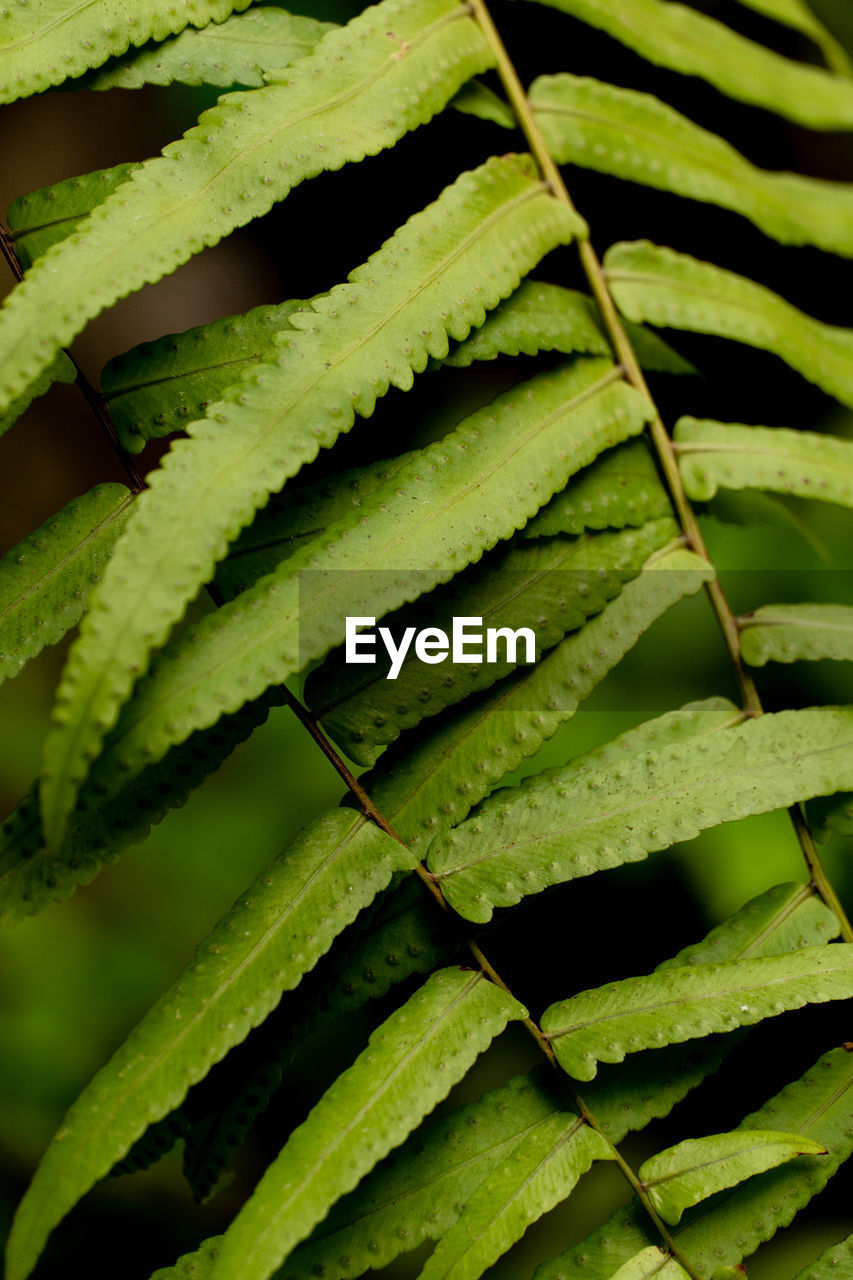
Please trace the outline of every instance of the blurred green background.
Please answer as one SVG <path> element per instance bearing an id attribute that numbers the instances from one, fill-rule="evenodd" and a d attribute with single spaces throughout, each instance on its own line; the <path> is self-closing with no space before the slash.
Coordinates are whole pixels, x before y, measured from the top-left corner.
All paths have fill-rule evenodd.
<path id="1" fill-rule="evenodd" d="M 307 821 L 342 795 L 334 773 L 287 710 L 279 710 L 185 806 L 91 885 L 0 940 L 0 1235 L 64 1109 L 189 958 L 193 948 L 253 877 Z M 300 188 L 281 208 L 95 321 L 74 349 L 93 378 L 106 360 L 136 342 L 290 296 L 306 296 L 337 282 L 460 169 L 506 147 L 506 136 L 475 120 L 442 118 L 387 155 Z M 645 970 L 771 884 L 803 877 L 801 860 L 784 814 L 718 829 L 639 868 L 628 868 L 553 892 L 497 927 L 490 946 L 533 1009 L 592 982 Z M 94 1191 L 58 1233 L 40 1274 L 66 1276 L 71 1265 L 94 1277 L 144 1277 L 223 1225 L 320 1086 L 353 1057 L 388 1003 L 318 1037 L 296 1062 L 286 1088 L 240 1158 L 235 1184 L 203 1209 L 193 1205 L 175 1152 L 148 1173 L 117 1179 Z M 660 92 L 699 121 L 722 132 L 759 163 L 853 181 L 853 143 L 849 137 L 818 136 L 721 99 L 703 85 L 656 72 L 610 42 L 547 10 L 505 3 L 494 10 L 525 75 L 569 69 Z M 34 187 L 124 160 L 143 160 L 189 125 L 214 94 L 180 89 L 109 94 L 54 93 L 1 110 L 0 207 Z M 734 216 L 570 172 L 569 180 L 600 249 L 616 239 L 646 236 L 755 275 L 830 322 L 851 324 L 852 267 L 813 252 L 772 246 Z M 690 698 L 734 692 L 707 603 L 700 597 L 682 604 L 652 632 L 525 771 L 534 772 Z M 852 599 L 849 515 L 793 502 L 779 506 L 773 523 L 746 528 L 707 518 L 706 534 L 736 610 L 785 599 Z M 73 496 L 121 473 L 76 388 L 57 387 L 0 442 L 0 548 L 3 552 Z M 769 358 L 704 340 L 677 340 L 705 378 L 658 387 L 665 410 L 828 430 L 853 439 L 853 419 Z M 834 1009 L 806 1011 L 753 1033 L 751 1054 L 736 1056 L 695 1103 L 626 1146 L 637 1160 L 675 1138 L 731 1125 L 785 1081 L 779 1063 L 793 1076 L 849 1032 Z M 453 412 L 485 401 L 518 373 L 501 369 L 474 375 L 448 370 L 422 378 L 414 405 L 392 392 L 370 423 L 359 423 L 342 453 L 354 460 L 401 450 L 451 425 Z M 46 652 L 0 691 L 0 805 L 8 812 L 34 777 L 65 645 Z M 540 1222 L 494 1272 L 508 1280 L 585 1235 L 628 1195 L 618 1173 L 608 1166 L 589 1175 L 567 1204 Z M 758 1280 L 789 1280 L 810 1257 L 851 1229 L 850 1184 L 843 1173 L 790 1233 L 758 1254 L 749 1271 Z M 770 707 L 853 700 L 852 674 L 838 665 L 825 663 L 761 673 L 760 686 Z M 534 1061 L 523 1033 L 513 1032 L 490 1052 L 453 1098 L 471 1098 Z M 701 6 L 792 55 L 811 56 L 799 40 L 730 2 Z M 853 7 L 848 0 L 815 0 L 814 7 L 853 48 Z M 828 870 L 852 904 L 851 850 L 837 841 L 827 854 Z M 541 276 L 577 284 L 575 259 L 566 251 L 542 266 Z M 340 20 L 355 11 L 342 0 L 300 8 Z M 411 1259 L 394 1274 L 417 1274 Z"/>

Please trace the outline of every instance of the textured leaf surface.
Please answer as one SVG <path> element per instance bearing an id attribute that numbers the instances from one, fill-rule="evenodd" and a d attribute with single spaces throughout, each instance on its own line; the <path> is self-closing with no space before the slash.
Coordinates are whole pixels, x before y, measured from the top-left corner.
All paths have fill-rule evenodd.
<path id="1" fill-rule="evenodd" d="M 719 136 L 702 128 L 654 96 L 611 85 L 592 79 L 564 74 L 537 78 L 529 96 L 544 137 L 555 159 L 730 209 L 742 214 L 770 236 L 785 244 L 809 244 L 847 256 L 853 256 L 853 186 L 759 169 Z"/>
<path id="2" fill-rule="evenodd" d="M 576 710 L 657 618 L 686 596 L 695 593 L 709 576 L 707 562 L 679 548 L 658 558 L 621 591 L 621 595 L 577 633 L 567 638 L 530 672 L 505 679 L 498 688 L 461 712 L 443 718 L 435 727 L 412 742 L 411 734 L 384 755 L 374 771 L 364 778 L 364 785 L 412 849 L 422 858 L 432 839 L 462 820 L 473 806 L 499 781 L 539 748 Z"/>
<path id="3" fill-rule="evenodd" d="M 802 312 L 766 288 L 740 276 L 682 254 L 644 242 L 615 244 L 607 253 L 605 263 L 608 279 L 618 306 L 630 319 L 732 339 L 770 352 L 848 406 L 853 406 L 853 331 L 824 324 Z"/>
<path id="4" fill-rule="evenodd" d="M 124 849 L 143 840 L 168 811 L 183 804 L 190 792 L 219 767 L 232 751 L 265 721 L 270 708 L 283 702 L 282 690 L 276 688 L 262 698 L 243 707 L 237 714 L 223 717 L 212 731 L 197 733 L 120 789 L 114 799 L 105 801 L 97 791 L 84 788 L 59 852 L 49 853 L 43 841 L 36 786 L 0 827 L 0 927 L 15 924 L 52 903 L 68 897 L 78 885 L 90 882 L 102 867 L 114 861 Z"/>
<path id="5" fill-rule="evenodd" d="M 0 560 L 0 681 L 13 676 L 45 646 L 55 643 L 80 620 L 91 587 L 100 577 L 111 550 L 125 524 L 133 497 L 125 486 L 117 483 L 99 486 L 69 504 Z"/>
<path id="6" fill-rule="evenodd" d="M 53 245 L 65 239 L 93 209 L 126 181 L 136 166 L 128 163 L 65 180 L 39 189 L 16 199 L 9 207 L 7 218 L 14 246 L 20 261 L 25 270 Z"/>
<path id="7" fill-rule="evenodd" d="M 853 1087 L 853 1054 L 839 1048 L 826 1055 L 803 1077 L 742 1122 L 740 1129 L 775 1129 L 804 1135 L 828 1150 L 828 1156 L 794 1161 L 751 1179 L 748 1183 L 719 1197 L 713 1204 L 690 1212 L 674 1231 L 676 1242 L 700 1273 L 738 1264 L 791 1220 L 824 1186 L 853 1148 L 853 1124 L 851 1120 L 851 1091 Z M 651 1224 L 637 1201 L 617 1211 L 603 1227 L 556 1259 L 539 1267 L 535 1280 L 611 1280 L 617 1268 L 654 1243 Z"/>
<path id="8" fill-rule="evenodd" d="M 604 31 L 652 63 L 683 74 L 701 77 L 729 96 L 764 108 L 816 129 L 853 129 L 853 83 L 833 74 L 785 58 L 740 35 L 722 23 L 673 0 L 543 0 L 547 4 Z"/>
<path id="9" fill-rule="evenodd" d="M 754 666 L 764 666 L 768 661 L 791 662 L 802 659 L 815 660 L 827 658 L 839 660 L 853 660 L 853 609 L 849 606 L 821 604 L 786 604 L 764 606 L 740 619 L 741 649 L 745 661 Z"/>
<path id="10" fill-rule="evenodd" d="M 509 156 L 462 176 L 432 205 L 415 216 L 343 284 L 302 313 L 300 343 L 290 340 L 286 350 L 243 384 L 207 418 L 190 426 L 190 439 L 176 442 L 141 497 L 71 654 L 57 698 L 56 725 L 46 744 L 43 814 L 48 843 L 57 843 L 80 780 L 152 648 L 157 646 L 257 507 L 305 462 L 352 425 L 357 411 L 366 417 L 391 384 L 408 389 L 431 355 L 446 354 L 449 332 L 462 338 L 547 250 L 570 238 L 580 224 L 537 181 L 530 159 Z M 577 415 L 596 443 L 578 446 L 573 459 L 550 464 L 563 419 L 552 411 L 539 425 L 527 453 L 532 470 L 545 476 L 537 502 L 528 491 L 502 519 L 510 533 L 598 452 L 641 428 L 633 401 L 615 387 Z M 296 615 L 285 610 L 275 648 L 280 676 L 263 676 L 264 660 L 254 674 L 266 683 L 296 671 Z M 280 617 L 284 601 L 272 602 L 268 584 L 241 613 L 257 640 L 265 634 L 259 603 Z M 507 494 L 509 461 L 479 436 L 478 460 L 492 459 L 493 485 L 482 486 L 495 500 L 494 485 Z M 465 468 L 457 460 L 424 480 L 408 505 L 425 503 Z M 501 536 L 501 522 L 472 503 L 465 530 L 484 519 L 494 525 L 468 553 L 474 559 Z M 376 561 L 339 560 L 322 567 L 377 567 Z M 460 452 L 474 442 L 475 425 L 467 434 L 454 433 Z M 382 525 L 377 515 L 372 537 L 382 544 Z M 418 531 L 430 549 L 428 520 Z M 302 636 L 313 637 L 303 608 Z M 594 408 L 607 422 L 589 423 Z M 571 381 L 556 379 L 554 395 Z M 445 577 L 456 567 L 447 557 Z M 531 411 L 540 406 L 531 390 Z M 413 559 L 422 542 L 412 542 Z"/>
<path id="11" fill-rule="evenodd" d="M 705 502 L 713 497 L 719 487 L 732 489 L 747 488 L 763 489 L 831 502 L 853 508 L 853 442 L 803 431 L 720 423 L 683 417 L 676 425 L 674 434 L 682 477 L 692 499 Z"/>
<path id="12" fill-rule="evenodd" d="M 586 530 L 638 526 L 671 514 L 671 505 L 646 443 L 640 440 L 628 442 L 604 454 L 571 481 L 564 491 L 553 498 L 523 529 L 523 538 L 535 538 L 566 534 L 580 535 Z"/>
<path id="13" fill-rule="evenodd" d="M 641 1167 L 638 1175 L 658 1213 L 670 1224 L 678 1223 L 686 1209 L 722 1190 L 735 1186 L 746 1179 L 800 1156 L 818 1157 L 827 1153 L 822 1145 L 800 1135 L 767 1130 L 736 1131 L 687 1140 L 648 1159 Z"/>
<path id="14" fill-rule="evenodd" d="M 197 252 L 270 209 L 303 180 L 382 150 L 436 114 L 470 76 L 487 68 L 491 57 L 483 35 L 458 0 L 385 0 L 323 37 L 315 53 L 300 59 L 284 77 L 259 89 L 224 95 L 183 138 L 165 148 L 163 155 L 134 169 L 127 184 L 100 205 L 72 237 L 45 253 L 6 301 L 0 313 L 0 413 L 93 317 L 121 297 L 163 277 Z M 407 48 L 406 57 L 397 57 L 386 34 L 390 26 Z"/>
<path id="15" fill-rule="evenodd" d="M 142 44 L 150 39 L 161 40 L 189 25 L 202 27 L 211 21 L 220 22 L 236 9 L 246 8 L 250 0 L 185 0 L 181 5 L 165 0 L 148 0 L 142 9 L 131 0 L 80 4 L 78 0 L 30 0 L 25 4 L 9 4 L 0 15 L 0 104 L 34 94 L 103 63 L 108 57 L 125 53 L 129 46 Z"/>
<path id="16" fill-rule="evenodd" d="M 648 413 L 647 402 L 626 386 L 613 366 L 601 361 L 589 361 L 518 387 L 400 468 L 387 489 L 378 490 L 336 533 L 290 557 L 281 570 L 181 634 L 159 656 L 151 675 L 141 682 L 111 738 L 110 751 L 95 762 L 91 780 L 108 794 L 187 735 L 288 677 L 344 639 L 345 617 L 385 612 L 443 581 L 513 531 L 599 451 L 640 430 Z M 54 740 L 50 765 L 71 746 L 79 759 L 91 746 L 97 728 L 81 695 L 89 681 L 76 683 L 78 666 L 70 668 L 68 688 L 74 690 L 75 708 L 88 713 L 87 721 Z M 91 617 L 95 645 L 103 641 L 107 605 L 114 616 L 118 600 L 105 592 Z M 64 766 L 61 789 L 52 785 L 42 794 L 70 799 L 73 779 Z M 94 677 L 108 693 L 115 689 L 115 669 L 107 666 Z M 116 635 L 125 634 L 118 617 Z"/>
<path id="17" fill-rule="evenodd" d="M 340 932 L 389 880 L 393 872 L 413 866 L 410 852 L 353 811 L 336 810 L 313 825 L 254 884 L 198 949 L 195 958 L 174 987 L 162 997 L 75 1103 L 42 1161 L 18 1211 L 9 1244 L 8 1277 L 28 1275 L 50 1231 L 86 1191 L 122 1157 L 147 1126 L 168 1113 L 182 1100 L 188 1088 L 274 1008 L 284 990 L 295 987 Z"/>
<path id="18" fill-rule="evenodd" d="M 830 1248 L 821 1257 L 798 1273 L 796 1280 L 853 1280 L 853 1235 L 839 1244 Z"/>
<path id="19" fill-rule="evenodd" d="M 533 1222 L 568 1197 L 579 1179 L 595 1160 L 613 1159 L 613 1152 L 609 1143 L 571 1112 L 559 1112 L 544 1121 L 515 1146 L 510 1156 L 487 1176 L 467 1202 L 455 1225 L 440 1241 L 421 1273 L 422 1280 L 475 1280 L 519 1239 Z"/>
<path id="20" fill-rule="evenodd" d="M 551 1041 L 557 1058 L 568 1074 L 585 1081 L 595 1077 L 598 1062 L 621 1062 L 627 1053 L 749 1025 L 805 1004 L 849 997 L 853 986 L 853 944 L 831 944 L 782 955 L 670 969 L 647 976 L 610 983 L 549 1007 L 540 1023 Z"/>
<path id="21" fill-rule="evenodd" d="M 472 821 L 439 838 L 430 849 L 428 863 L 453 907 L 470 920 L 488 921 L 495 907 L 509 905 L 548 886 L 642 858 L 649 853 L 692 838 L 706 828 L 838 790 L 853 783 L 853 710 L 846 708 L 812 708 L 766 716 L 753 722 L 722 729 L 710 737 L 646 752 L 616 768 L 587 778 L 569 769 L 550 771 L 540 786 L 535 779 L 507 796 L 498 795 L 487 802 Z"/>
<path id="22" fill-rule="evenodd" d="M 136 89 L 148 84 L 165 85 L 176 83 L 227 88 L 234 86 L 259 87 L 264 84 L 265 74 L 285 67 L 298 58 L 311 53 L 319 40 L 334 24 L 290 13 L 283 9 L 265 8 L 234 14 L 223 22 L 209 25 L 200 30 L 191 27 L 153 47 L 131 52 L 85 80 L 85 87 L 97 90 L 116 88 Z"/>
<path id="23" fill-rule="evenodd" d="M 140 345 L 108 362 L 101 375 L 102 391 L 123 446 L 133 453 L 140 452 L 148 440 L 184 430 L 188 423 L 204 417 L 208 407 L 218 401 L 228 387 L 239 380 L 244 370 L 266 358 L 274 348 L 277 336 L 290 328 L 288 316 L 304 303 L 289 300 L 281 304 L 260 306 L 241 316 L 233 316 Z"/>
<path id="24" fill-rule="evenodd" d="M 534 629 L 536 660 L 618 594 L 623 583 L 639 573 L 649 556 L 675 539 L 679 529 L 672 519 L 662 519 L 637 530 L 534 542 L 491 557 L 416 604 L 384 620 L 396 638 L 407 628 L 441 627 L 450 636 L 454 617 L 481 618 L 483 628 Z M 380 652 L 373 666 L 347 665 L 344 651 L 338 649 L 307 679 L 306 700 L 327 731 L 358 764 L 374 764 L 380 748 L 426 718 L 493 684 L 526 660 L 526 645 L 519 643 L 512 662 L 503 643 L 499 648 L 497 662 L 424 664 L 411 649 L 394 681 L 387 678 L 391 662 Z"/>
<path id="25" fill-rule="evenodd" d="M 520 1005 L 477 973 L 457 968 L 439 971 L 374 1033 L 364 1054 L 338 1078 L 301 1127 L 295 1131 L 225 1235 L 213 1276 L 231 1276 L 236 1270 L 247 1280 L 266 1278 L 325 1215 L 332 1204 L 405 1137 L 465 1073 L 473 1061 L 510 1020 L 524 1015 Z"/>

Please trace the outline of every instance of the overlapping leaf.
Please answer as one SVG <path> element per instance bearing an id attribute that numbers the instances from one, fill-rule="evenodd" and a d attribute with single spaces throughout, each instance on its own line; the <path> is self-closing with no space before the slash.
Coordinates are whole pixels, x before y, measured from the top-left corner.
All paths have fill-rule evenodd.
<path id="1" fill-rule="evenodd" d="M 853 660 L 853 610 L 850 606 L 823 604 L 784 604 L 763 606 L 740 618 L 741 651 L 746 662 L 754 666 L 763 666 L 769 661 L 789 663 L 800 659 L 815 660 L 827 658 L 839 660 Z"/>
<path id="2" fill-rule="evenodd" d="M 577 477 L 524 527 L 524 538 L 546 537 L 563 534 L 581 535 L 585 530 L 639 526 L 671 513 L 671 505 L 645 441 L 631 441 L 603 455 Z"/>
<path id="3" fill-rule="evenodd" d="M 132 164 L 121 164 L 108 169 L 99 170 L 38 189 L 13 201 L 8 210 L 7 219 L 15 249 L 22 266 L 26 269 L 53 245 L 65 239 L 93 209 L 126 181 L 136 166 Z"/>

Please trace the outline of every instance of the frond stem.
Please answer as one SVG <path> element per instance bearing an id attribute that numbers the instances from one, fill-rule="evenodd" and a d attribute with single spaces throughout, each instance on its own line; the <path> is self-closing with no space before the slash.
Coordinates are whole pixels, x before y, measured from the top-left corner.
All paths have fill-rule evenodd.
<path id="1" fill-rule="evenodd" d="M 648 430 L 658 462 L 667 485 L 688 547 L 712 564 L 698 521 L 682 482 L 673 442 L 657 409 L 641 367 L 610 292 L 603 265 L 589 239 L 578 241 L 581 263 L 616 357 L 624 369 L 626 381 L 647 398 L 656 412 Z M 555 197 L 575 213 L 577 211 L 559 169 L 547 147 L 519 77 L 484 0 L 469 0 L 470 6 L 495 55 L 498 73 L 519 125 L 542 173 Z M 755 681 L 743 661 L 738 625 L 721 585 L 716 577 L 704 585 L 724 640 L 747 715 L 755 717 L 765 714 Z M 853 927 L 826 873 L 800 808 L 793 805 L 788 812 L 814 887 L 837 918 L 844 941 L 853 942 Z"/>

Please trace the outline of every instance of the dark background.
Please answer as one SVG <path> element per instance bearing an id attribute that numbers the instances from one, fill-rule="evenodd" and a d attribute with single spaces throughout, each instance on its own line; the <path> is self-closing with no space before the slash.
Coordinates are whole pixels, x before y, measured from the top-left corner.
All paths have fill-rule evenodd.
<path id="1" fill-rule="evenodd" d="M 147 841 L 73 897 L 0 940 L 0 1235 L 64 1109 L 188 959 L 193 948 L 256 873 L 304 823 L 342 794 L 335 774 L 283 709 Z M 461 170 L 521 142 L 482 122 L 448 112 L 386 153 L 299 187 L 276 211 L 95 320 L 74 348 L 93 381 L 107 359 L 137 342 L 283 298 L 308 296 L 334 285 Z M 777 814 L 711 831 L 685 848 L 550 893 L 497 924 L 488 951 L 537 1015 L 548 1001 L 609 979 L 647 970 L 774 882 L 802 878 L 802 863 L 786 817 Z M 112 1181 L 89 1196 L 57 1234 L 39 1274 L 143 1277 L 224 1225 L 320 1087 L 353 1058 L 375 1021 L 402 997 L 321 1033 L 296 1063 L 286 1088 L 239 1159 L 235 1184 L 202 1210 L 192 1204 L 175 1152 L 146 1174 Z M 729 139 L 759 165 L 853 181 L 853 137 L 809 133 L 756 109 L 729 102 L 704 84 L 650 67 L 614 42 L 547 8 L 496 2 L 494 14 L 524 77 L 567 69 L 653 92 Z M 570 169 L 566 178 L 600 252 L 615 240 L 647 237 L 751 275 L 826 321 L 853 325 L 853 264 L 813 250 L 778 247 L 735 215 Z M 55 92 L 5 108 L 0 115 L 0 208 L 35 187 L 122 161 L 146 159 L 191 124 L 216 93 L 178 88 L 125 92 Z M 707 603 L 703 597 L 684 603 L 651 632 L 582 710 L 525 770 L 535 771 L 691 698 L 735 692 Z M 56 387 L 0 441 L 0 553 L 92 483 L 124 476 L 76 387 Z M 777 523 L 745 529 L 708 519 L 706 533 L 736 610 L 785 599 L 849 599 L 849 514 L 791 502 L 780 506 Z M 699 380 L 659 380 L 655 388 L 668 421 L 683 412 L 853 435 L 852 417 L 773 358 L 722 342 L 685 336 L 674 341 L 704 374 Z M 699 1098 L 624 1147 L 633 1162 L 681 1137 L 729 1127 L 849 1033 L 836 1006 L 804 1011 L 758 1028 Z M 450 428 L 461 409 L 474 408 L 531 367 L 524 360 L 515 366 L 425 375 L 416 398 L 393 392 L 335 453 L 336 465 L 400 451 Z M 35 775 L 52 696 L 66 646 L 49 650 L 0 691 L 0 806 L 10 809 Z M 568 1202 L 538 1224 L 493 1273 L 509 1280 L 585 1235 L 628 1195 L 617 1170 L 603 1165 L 587 1176 Z M 822 1248 L 851 1230 L 850 1185 L 843 1172 L 793 1229 L 749 1264 L 756 1280 L 788 1280 Z M 839 664 L 820 663 L 760 673 L 760 688 L 769 708 L 853 700 L 851 677 Z M 453 1099 L 471 1099 L 536 1060 L 522 1032 L 513 1030 L 481 1062 Z M 733 3 L 703 4 L 740 30 L 793 56 L 813 57 L 808 44 Z M 558 282 L 582 285 L 574 251 L 555 253 L 535 274 Z M 853 9 L 848 0 L 814 0 L 827 22 L 853 45 Z M 826 857 L 832 875 L 853 902 L 850 850 L 837 843 Z M 342 2 L 322 0 L 301 10 L 342 21 L 357 9 Z M 417 1274 L 420 1255 L 394 1267 L 394 1274 Z"/>

